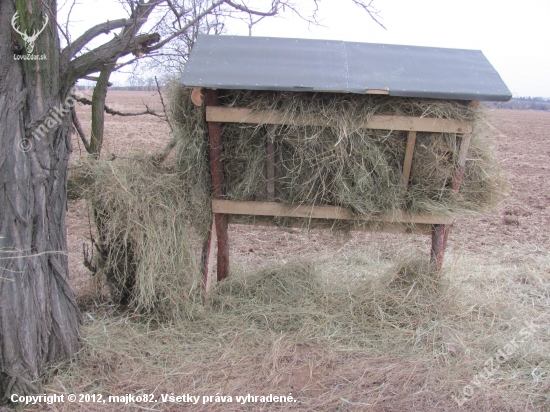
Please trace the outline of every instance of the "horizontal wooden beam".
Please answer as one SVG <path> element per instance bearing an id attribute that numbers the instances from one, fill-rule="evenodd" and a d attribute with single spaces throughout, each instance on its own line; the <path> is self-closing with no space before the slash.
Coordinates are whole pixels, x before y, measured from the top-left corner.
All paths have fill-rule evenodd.
<path id="1" fill-rule="evenodd" d="M 414 224 L 451 224 L 454 218 L 445 216 L 426 214 L 410 214 L 406 212 L 399 211 L 395 211 L 395 213 L 365 218 L 355 216 L 347 210 L 343 208 L 335 206 L 311 206 L 295 205 L 289 206 L 274 202 L 232 201 L 233 200 L 212 199 L 212 209 L 214 213 L 244 215 L 283 217 L 296 217 L 316 219 L 355 220 L 362 221 Z"/>
<path id="2" fill-rule="evenodd" d="M 433 225 L 423 224 L 408 225 L 401 223 L 390 223 L 378 222 L 374 225 L 368 224 L 362 224 L 354 225 L 350 230 L 354 231 L 402 234 L 430 235 L 432 232 Z M 334 229 L 334 225 L 331 221 L 315 220 L 311 220 L 307 222 L 296 221 L 285 223 L 283 227 L 312 230 L 313 229 L 321 229 L 326 230 Z M 236 215 L 232 215 L 229 218 L 229 224 L 240 224 L 253 226 L 272 227 L 282 227 L 266 216 L 255 216 L 253 220 L 248 221 L 244 221 Z"/>
<path id="3" fill-rule="evenodd" d="M 292 117 L 288 115 L 283 111 L 275 110 L 255 111 L 251 109 L 206 106 L 206 120 L 210 122 L 233 123 L 270 124 L 283 125 L 306 126 L 327 126 L 336 125 L 336 123 L 330 119 L 313 116 L 296 116 Z M 368 121 L 364 123 L 363 128 L 374 129 L 443 133 L 471 133 L 472 127 L 469 123 L 452 119 L 445 119 L 414 117 L 383 115 L 375 115 Z"/>

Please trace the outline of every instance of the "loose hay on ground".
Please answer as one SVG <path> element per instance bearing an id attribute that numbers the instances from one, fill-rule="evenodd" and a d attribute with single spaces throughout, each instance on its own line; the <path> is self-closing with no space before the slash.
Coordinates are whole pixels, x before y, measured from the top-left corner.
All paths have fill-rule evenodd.
<path id="1" fill-rule="evenodd" d="M 347 288 L 343 282 L 328 284 L 318 272 L 316 263 L 299 261 L 269 266 L 259 273 L 251 274 L 243 267 L 215 291 L 208 306 L 193 318 L 169 324 L 145 322 L 141 316 L 113 313 L 113 309 L 99 308 L 88 316 L 83 331 L 86 345 L 74 361 L 62 364 L 49 388 L 64 393 L 92 391 L 105 394 L 138 393 L 171 393 L 200 395 L 293 394 L 300 401 L 291 408 L 299 410 L 347 410 L 355 404 L 366 404 L 374 410 L 455 410 L 458 406 L 451 396 L 461 397 L 462 388 L 486 365 L 486 360 L 516 337 L 526 321 L 536 319 L 537 324 L 548 324 L 550 318 L 543 306 L 521 301 L 524 291 L 508 287 L 493 265 L 484 267 L 476 261 L 463 262 L 460 270 L 437 279 L 431 276 L 428 262 L 406 259 L 381 273 L 372 273 L 373 282 L 361 282 L 363 288 Z M 516 353 L 503 363 L 492 378 L 475 387 L 475 396 L 465 404 L 468 410 L 490 411 L 511 410 L 544 410 L 548 400 L 545 389 L 549 384 L 547 351 L 550 340 L 547 329 L 541 328 L 523 341 Z M 258 410 L 259 404 L 239 405 L 234 402 L 215 405 L 187 405 L 189 410 Z M 548 279 L 544 278 L 535 291 L 548 295 Z M 335 274 L 347 259 L 331 259 Z M 501 286 L 487 287 L 497 276 Z M 160 405 L 164 408 L 178 408 L 182 405 Z M 360 264 L 370 266 L 371 256 Z M 510 304 L 517 308 L 513 312 L 505 310 Z M 275 405 L 266 405 L 267 410 L 281 408 Z"/>

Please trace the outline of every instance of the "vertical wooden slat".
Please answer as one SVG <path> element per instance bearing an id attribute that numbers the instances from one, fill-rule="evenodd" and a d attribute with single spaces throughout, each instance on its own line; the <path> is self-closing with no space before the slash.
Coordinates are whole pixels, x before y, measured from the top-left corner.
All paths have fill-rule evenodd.
<path id="1" fill-rule="evenodd" d="M 275 201 L 275 152 L 274 125 L 268 125 L 267 128 L 268 133 L 267 134 L 266 150 L 267 154 L 267 195 L 268 201 Z"/>
<path id="2" fill-rule="evenodd" d="M 464 175 L 466 171 L 466 165 L 467 155 L 469 148 L 471 140 L 471 134 L 467 134 L 462 136 L 462 140 L 457 161 L 457 168 L 453 182 L 452 186 L 452 190 L 458 192 L 460 188 Z"/>
<path id="3" fill-rule="evenodd" d="M 417 133 L 416 131 L 409 131 L 407 140 L 407 144 L 405 156 L 403 169 L 402 182 L 403 190 L 406 191 L 408 187 L 408 183 L 409 181 L 412 163 L 413 156 L 415 145 Z"/>
<path id="4" fill-rule="evenodd" d="M 208 122 L 210 146 L 210 160 L 212 184 L 212 192 L 213 198 L 222 199 L 224 194 L 223 182 L 224 178 L 223 173 L 222 155 L 223 155 L 222 144 L 222 127 L 220 123 L 216 122 Z M 226 215 L 216 213 L 214 216 L 216 231 L 218 251 L 217 256 L 217 280 L 220 281 L 229 275 L 229 249 L 228 226 L 228 220 Z M 219 106 L 217 90 L 207 89 L 205 92 L 205 102 L 207 106 Z"/>

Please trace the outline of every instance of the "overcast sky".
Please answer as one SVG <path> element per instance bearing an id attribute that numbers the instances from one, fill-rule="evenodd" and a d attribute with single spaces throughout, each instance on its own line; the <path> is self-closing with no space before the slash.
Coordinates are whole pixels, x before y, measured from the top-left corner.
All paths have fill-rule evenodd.
<path id="1" fill-rule="evenodd" d="M 372 21 L 365 12 L 353 5 L 350 0 L 319 0 L 319 16 L 324 27 L 309 26 L 298 18 L 286 13 L 282 17 L 265 19 L 253 28 L 253 36 L 313 38 L 365 42 L 399 44 L 481 50 L 496 69 L 514 95 L 550 97 L 550 44 L 549 40 L 550 0 L 499 1 L 495 0 L 376 0 L 372 3 L 379 11 L 385 30 Z M 111 20 L 125 15 L 121 10 L 108 11 L 113 5 L 113 0 L 84 0 L 73 13 L 75 24 L 73 30 L 84 29 L 105 20 L 108 15 Z M 248 35 L 248 29 L 244 24 L 230 23 L 227 34 Z M 295 0 L 307 15 L 312 0 Z"/>

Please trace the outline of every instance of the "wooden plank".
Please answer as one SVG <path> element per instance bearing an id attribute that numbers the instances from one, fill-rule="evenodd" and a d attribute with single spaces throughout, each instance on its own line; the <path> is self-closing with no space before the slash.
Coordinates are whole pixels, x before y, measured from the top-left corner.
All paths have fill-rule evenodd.
<path id="1" fill-rule="evenodd" d="M 212 210 L 216 213 L 243 215 L 285 217 L 299 217 L 315 219 L 358 220 L 377 222 L 416 224 L 447 224 L 452 222 L 452 218 L 444 216 L 425 214 L 410 214 L 400 211 L 395 211 L 395 213 L 378 216 L 374 216 L 367 218 L 360 218 L 355 216 L 345 209 L 337 206 L 311 206 L 295 205 L 289 206 L 274 202 L 233 201 L 231 200 L 213 199 L 212 204 Z"/>
<path id="2" fill-rule="evenodd" d="M 206 111 L 206 117 L 208 122 L 264 124 L 306 126 L 329 126 L 337 124 L 329 119 L 314 116 L 304 117 L 292 117 L 288 115 L 283 111 L 274 110 L 264 111 L 254 111 L 251 109 L 241 108 L 213 107 L 207 104 Z M 443 133 L 471 133 L 472 127 L 469 123 L 451 119 L 444 119 L 398 116 L 383 115 L 372 116 L 370 121 L 364 123 L 364 128 L 389 130 L 408 131 Z"/>
<path id="3" fill-rule="evenodd" d="M 432 230 L 433 225 L 423 224 L 408 225 L 401 223 L 382 223 L 374 226 L 363 225 L 359 225 L 350 230 L 352 231 L 373 232 L 403 234 L 430 235 Z M 299 222 L 291 222 L 283 227 L 312 230 L 313 229 L 318 229 L 329 230 L 333 228 L 333 223 L 321 220 L 311 220 L 306 224 Z M 235 216 L 229 216 L 229 224 L 240 224 L 253 226 L 272 227 L 282 227 L 268 218 L 270 217 L 258 216 L 251 222 L 244 222 Z"/>
<path id="4" fill-rule="evenodd" d="M 402 185 L 405 192 L 408 187 L 414 151 L 417 133 L 416 131 L 410 131 L 408 134 L 407 144 L 404 162 L 402 180 Z"/>
<path id="5" fill-rule="evenodd" d="M 466 169 L 466 165 L 467 157 L 471 140 L 471 134 L 466 134 L 468 135 L 463 135 L 459 151 L 457 162 L 457 168 L 452 186 L 452 189 L 456 192 L 458 192 L 460 188 Z"/>
<path id="6" fill-rule="evenodd" d="M 274 129 L 274 125 L 267 125 L 268 130 L 266 146 L 267 157 L 266 161 L 267 167 L 267 195 L 269 201 L 275 201 L 275 152 Z"/>
<path id="7" fill-rule="evenodd" d="M 210 149 L 209 147 L 212 185 L 212 194 L 214 199 L 220 198 L 224 195 L 223 182 L 224 178 L 223 173 L 222 154 L 222 131 L 221 124 L 213 121 L 208 121 Z M 229 275 L 229 249 L 228 226 L 227 216 L 215 212 L 214 217 L 216 228 L 218 252 L 217 255 L 217 280 L 220 281 Z M 207 89 L 205 92 L 205 101 L 208 106 L 218 106 L 218 96 L 216 90 Z"/>

